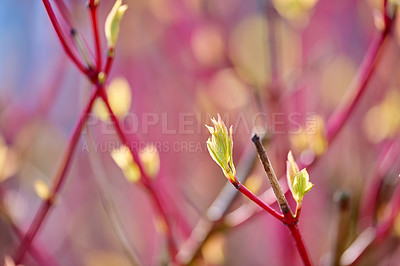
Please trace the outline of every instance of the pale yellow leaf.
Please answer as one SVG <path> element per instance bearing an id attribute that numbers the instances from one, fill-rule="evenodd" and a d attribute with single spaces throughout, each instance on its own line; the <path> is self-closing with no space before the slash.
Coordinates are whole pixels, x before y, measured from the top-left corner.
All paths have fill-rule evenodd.
<path id="1" fill-rule="evenodd" d="M 37 194 L 42 200 L 46 200 L 50 198 L 50 191 L 48 185 L 42 180 L 40 179 L 36 179 L 34 183 L 34 188 Z"/>
<path id="2" fill-rule="evenodd" d="M 131 90 L 130 86 L 128 82 L 125 78 L 121 77 L 116 77 L 118 78 L 113 79 L 109 85 L 107 91 L 108 100 L 111 108 L 117 118 L 121 118 L 125 117 L 128 113 L 130 109 L 132 100 Z M 94 105 L 93 109 L 93 113 L 101 119 L 105 120 L 109 119 L 109 113 L 105 104 L 101 99 L 97 99 Z"/>
<path id="3" fill-rule="evenodd" d="M 154 178 L 156 177 L 159 171 L 160 167 L 160 159 L 159 154 L 157 148 L 153 145 L 149 144 L 151 145 L 148 145 L 143 149 L 139 151 L 139 157 L 142 164 L 144 170 L 149 177 Z"/>

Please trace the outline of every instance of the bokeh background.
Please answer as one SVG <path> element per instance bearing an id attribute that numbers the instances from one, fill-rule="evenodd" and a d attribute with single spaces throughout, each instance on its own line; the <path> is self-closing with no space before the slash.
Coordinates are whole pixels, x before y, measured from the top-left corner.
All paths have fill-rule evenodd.
<path id="1" fill-rule="evenodd" d="M 310 173 L 310 179 L 315 185 L 304 201 L 300 227 L 314 262 L 328 265 L 334 245 L 338 220 L 338 207 L 334 195 L 344 190 L 350 197 L 347 237 L 343 241 L 346 248 L 369 223 L 359 219 L 360 203 L 367 187 L 377 175 L 381 158 L 389 148 L 398 149 L 400 123 L 399 56 L 400 27 L 396 26 L 382 50 L 382 57 L 365 93 L 350 119 L 333 143 L 328 146 L 324 140 L 324 122 L 340 104 L 373 38 L 382 24 L 379 15 L 382 4 L 380 0 L 357 1 L 297 0 L 125 0 L 129 7 L 122 21 L 111 80 L 120 80 L 130 91 L 115 100 L 118 106 L 127 106 L 129 113 L 124 113 L 124 128 L 128 133 L 137 135 L 142 145 L 151 144 L 157 147 L 160 158 L 160 172 L 157 181 L 173 221 L 173 230 L 179 247 L 187 239 L 199 219 L 206 217 L 207 210 L 227 181 L 208 153 L 205 144 L 209 134 L 203 124 L 210 124 L 210 118 L 220 113 L 228 125 L 234 125 L 234 158 L 236 163 L 250 144 L 254 127 L 266 131 L 269 137 L 266 148 L 278 176 L 285 176 L 286 153 L 292 149 L 296 159 L 305 163 L 317 156 L 321 158 Z M 3 0 L 0 4 L 0 187 L 2 218 L 9 216 L 21 229 L 26 230 L 40 203 L 40 188 L 50 185 L 66 148 L 68 138 L 91 89 L 89 82 L 73 66 L 63 51 L 41 1 Z M 63 265 L 131 265 L 109 218 L 117 213 L 129 246 L 144 265 L 160 265 L 167 255 L 164 238 L 148 194 L 139 186 L 128 182 L 109 154 L 119 143 L 111 124 L 93 115 L 79 143 L 66 185 L 49 217 L 34 242 Z M 213 234 L 195 260 L 195 265 L 301 265 L 300 260 L 287 229 L 269 215 L 257 216 L 240 226 Z M 362 265 L 395 265 L 400 259 L 400 220 L 397 221 L 388 239 L 370 251 Z M 398 182 L 399 164 L 398 151 L 382 177 L 383 191 L 375 212 L 378 221 L 383 214 L 391 193 Z M 93 43 L 89 16 L 84 0 L 65 1 L 71 12 L 73 23 L 91 48 Z M 11 229 L 8 219 L 0 219 L 0 256 L 12 255 L 19 242 Z M 257 195 L 269 188 L 268 181 L 258 161 L 247 184 Z M 114 1 L 100 0 L 99 15 L 103 52 L 107 48 L 103 31 L 105 19 Z M 244 197 L 238 196 L 229 211 L 249 202 Z M 112 210 L 105 208 L 104 199 L 111 199 Z M 25 265 L 38 265 L 28 255 Z"/>

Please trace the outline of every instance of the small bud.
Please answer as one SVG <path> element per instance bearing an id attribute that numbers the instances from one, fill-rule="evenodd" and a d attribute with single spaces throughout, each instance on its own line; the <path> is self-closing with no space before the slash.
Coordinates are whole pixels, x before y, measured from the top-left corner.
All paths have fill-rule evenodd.
<path id="1" fill-rule="evenodd" d="M 114 48 L 118 37 L 120 25 L 120 21 L 121 21 L 123 15 L 127 9 L 127 5 L 120 5 L 122 4 L 122 0 L 117 0 L 114 5 L 112 9 L 108 15 L 106 19 L 105 26 L 105 33 L 109 48 Z"/>
<path id="2" fill-rule="evenodd" d="M 98 80 L 100 84 L 104 84 L 106 80 L 106 76 L 104 72 L 100 72 L 98 75 Z"/>
<path id="3" fill-rule="evenodd" d="M 144 172 L 151 178 L 155 178 L 158 174 L 160 167 L 160 160 L 158 151 L 156 147 L 152 145 L 148 145 L 143 149 L 139 151 L 139 156 L 141 163 L 142 163 Z"/>
<path id="4" fill-rule="evenodd" d="M 225 124 L 222 120 L 218 113 L 218 122 L 213 117 L 211 120 L 215 127 L 206 126 L 211 134 L 211 137 L 207 141 L 207 147 L 210 154 L 214 161 L 221 167 L 223 171 L 225 176 L 233 183 L 237 183 L 236 172 L 233 162 L 233 158 L 232 153 L 233 150 L 232 125 L 229 130 L 229 134 Z"/>
<path id="5" fill-rule="evenodd" d="M 44 200 L 48 200 L 50 197 L 50 191 L 48 186 L 43 180 L 39 179 L 37 179 L 34 184 L 34 188 L 36 192 L 40 199 Z"/>
<path id="6" fill-rule="evenodd" d="M 140 170 L 138 166 L 134 161 L 132 156 L 127 146 L 123 146 L 118 149 L 116 149 L 111 152 L 111 156 L 115 162 L 121 169 L 122 170 L 124 175 L 128 181 L 133 183 L 139 181 L 141 175 L 140 174 Z"/>
<path id="7" fill-rule="evenodd" d="M 112 80 L 107 89 L 107 95 L 110 106 L 114 114 L 118 118 L 123 118 L 127 116 L 131 107 L 132 100 L 132 96 L 131 89 L 129 83 L 125 78 L 121 77 L 117 77 Z M 93 109 L 93 113 L 102 120 L 107 121 L 110 117 L 109 112 L 103 100 L 101 99 L 96 99 Z M 101 84 L 101 73 L 104 72 L 100 72 L 99 77 L 99 81 Z M 104 76 L 104 81 L 106 78 Z"/>
<path id="8" fill-rule="evenodd" d="M 309 176 L 307 171 L 304 167 L 300 172 L 297 165 L 294 159 L 291 151 L 290 150 L 288 154 L 287 167 L 287 179 L 289 187 L 292 193 L 293 198 L 295 199 L 298 205 L 301 205 L 304 196 L 313 186 L 313 185 L 309 180 Z"/>

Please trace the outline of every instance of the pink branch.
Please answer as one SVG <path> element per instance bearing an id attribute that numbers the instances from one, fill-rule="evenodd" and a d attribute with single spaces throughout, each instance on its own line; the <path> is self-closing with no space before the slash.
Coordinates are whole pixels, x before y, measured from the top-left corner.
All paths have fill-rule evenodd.
<path id="1" fill-rule="evenodd" d="M 66 41 L 66 39 L 62 31 L 59 23 L 51 6 L 49 2 L 49 0 L 42 0 L 47 12 L 49 17 L 58 36 L 64 50 L 69 57 L 81 72 L 87 75 L 88 71 L 84 65 L 79 61 L 70 48 Z"/>
<path id="2" fill-rule="evenodd" d="M 102 64 L 101 47 L 99 32 L 98 26 L 97 11 L 97 7 L 96 0 L 90 0 L 89 5 L 90 13 L 91 17 L 92 27 L 94 38 L 94 42 L 96 53 L 96 65 L 97 71 L 101 71 Z"/>
<path id="3" fill-rule="evenodd" d="M 15 260 L 16 264 L 21 263 L 24 257 L 26 252 L 37 234 L 41 226 L 42 226 L 62 187 L 65 182 L 69 167 L 83 127 L 86 120 L 92 108 L 94 101 L 97 97 L 98 91 L 94 91 L 91 96 L 89 101 L 86 106 L 82 112 L 80 117 L 75 127 L 72 135 L 68 143 L 67 150 L 64 156 L 61 166 L 57 175 L 54 181 L 52 190 L 49 198 L 43 201 L 36 215 L 15 254 Z"/>
<path id="4" fill-rule="evenodd" d="M 360 101 L 375 70 L 381 54 L 380 51 L 386 39 L 389 34 L 393 24 L 393 19 L 387 21 L 386 27 L 373 41 L 358 71 L 358 73 L 351 84 L 347 95 L 341 104 L 331 116 L 327 122 L 326 135 L 329 144 L 333 141 Z"/>
<path id="5" fill-rule="evenodd" d="M 243 194 L 258 205 L 263 209 L 269 213 L 273 216 L 280 221 L 283 221 L 283 215 L 279 213 L 270 206 L 263 201 L 258 197 L 256 196 L 251 192 L 244 186 L 240 183 L 239 182 L 236 186 L 234 183 L 234 186 Z"/>
<path id="6" fill-rule="evenodd" d="M 287 225 L 287 226 L 291 232 L 292 235 L 295 241 L 297 249 L 303 261 L 304 265 L 309 266 L 313 265 L 312 264 L 308 253 L 299 229 L 297 223 L 295 223 L 293 224 Z"/>

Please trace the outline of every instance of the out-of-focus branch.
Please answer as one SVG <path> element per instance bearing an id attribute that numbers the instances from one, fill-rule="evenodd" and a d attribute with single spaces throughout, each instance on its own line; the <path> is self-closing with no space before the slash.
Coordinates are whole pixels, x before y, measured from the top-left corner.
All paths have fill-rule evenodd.
<path id="1" fill-rule="evenodd" d="M 95 150 L 94 142 L 91 131 L 89 126 L 85 135 L 89 148 L 88 154 L 91 167 L 97 186 L 102 205 L 105 212 L 109 220 L 113 230 L 127 258 L 132 265 L 143 265 L 141 258 L 138 251 L 132 244 L 129 238 L 128 239 L 128 234 L 119 214 L 111 192 L 108 187 L 107 180 L 105 173 L 106 172 L 100 160 L 101 160 L 98 154 Z"/>
<path id="2" fill-rule="evenodd" d="M 345 252 L 343 254 L 340 261 L 342 265 L 356 265 L 364 256 L 367 252 L 372 246 L 376 246 L 380 244 L 386 239 L 390 232 L 397 216 L 400 212 L 400 186 L 398 185 L 391 199 L 390 204 L 386 208 L 386 214 L 381 222 L 375 227 L 370 227 L 364 230 Z"/>
<path id="3" fill-rule="evenodd" d="M 336 226 L 334 230 L 334 241 L 332 253 L 329 255 L 330 259 L 330 265 L 335 266 L 340 266 L 340 258 L 344 251 L 346 247 L 348 236 L 350 221 L 351 217 L 350 204 L 350 194 L 345 191 L 337 191 L 334 196 L 334 200 L 337 205 L 336 217 L 337 217 L 335 222 Z"/>
<path id="4" fill-rule="evenodd" d="M 106 93 L 104 89 L 100 91 L 100 96 L 104 102 L 109 113 L 112 121 L 119 137 L 121 141 L 129 150 L 136 164 L 137 164 L 141 174 L 140 182 L 147 190 L 150 196 L 153 201 L 155 208 L 158 213 L 163 219 L 165 223 L 165 232 L 168 244 L 168 248 L 170 256 L 170 259 L 174 262 L 176 261 L 176 257 L 177 251 L 176 245 L 172 235 L 172 224 L 163 201 L 160 197 L 160 194 L 157 187 L 153 183 L 144 170 L 143 166 L 139 158 L 138 151 L 134 149 L 123 130 L 118 119 L 114 113 L 111 107 Z M 135 141 L 138 142 L 137 138 Z M 133 137 L 132 135 L 129 136 Z"/>
<path id="5" fill-rule="evenodd" d="M 72 51 L 67 41 L 58 21 L 56 17 L 53 9 L 50 4 L 49 0 L 42 0 L 47 12 L 53 26 L 58 36 L 63 48 L 65 52 L 68 56 L 73 62 L 80 71 L 86 75 L 88 74 L 88 70 L 76 56 Z"/>
<path id="6" fill-rule="evenodd" d="M 396 159 L 399 157 L 400 151 L 400 136 L 398 139 L 390 144 L 389 147 L 385 148 L 381 153 L 378 160 L 369 185 L 366 187 L 361 200 L 360 215 L 360 220 L 363 220 L 366 224 L 367 220 L 371 225 L 375 217 L 375 213 L 377 210 L 380 191 L 382 187 L 384 180 L 385 175 L 389 172 Z"/>
<path id="7" fill-rule="evenodd" d="M 58 264 L 55 259 L 50 256 L 46 251 L 45 253 L 45 248 L 37 243 L 31 245 L 27 251 L 31 254 L 32 258 L 40 265 L 47 266 L 57 266 Z M 5 206 L 1 203 L 0 204 L 0 216 L 10 227 L 14 232 L 18 238 L 22 240 L 24 236 L 23 232 L 13 220 L 11 216 Z"/>
<path id="8" fill-rule="evenodd" d="M 384 43 L 392 29 L 394 18 L 394 14 L 391 18 L 387 13 L 387 1 L 385 0 L 384 3 L 383 12 L 385 19 L 385 26 L 378 36 L 375 37 L 362 62 L 355 77 L 351 83 L 347 93 L 341 103 L 328 120 L 326 131 L 326 136 L 329 143 L 333 141 L 357 106 L 366 90 L 368 84 L 375 71 L 378 62 L 381 57 L 381 51 Z"/>
<path id="9" fill-rule="evenodd" d="M 94 43 L 96 54 L 96 67 L 98 72 L 100 72 L 102 67 L 101 45 L 98 26 L 97 11 L 97 7 L 99 3 L 99 0 L 89 0 L 89 4 L 88 6 L 91 18 Z"/>
<path id="10" fill-rule="evenodd" d="M 73 133 L 67 145 L 67 150 L 65 154 L 58 172 L 53 182 L 53 186 L 50 194 L 48 198 L 42 202 L 31 224 L 20 245 L 17 249 L 14 259 L 17 264 L 22 262 L 25 254 L 44 222 L 57 197 L 65 182 L 71 161 L 73 157 L 74 152 L 79 140 L 81 133 L 82 129 L 91 110 L 95 100 L 97 97 L 99 91 L 95 90 L 90 97 L 90 99 L 87 104 L 83 110 L 79 119 L 73 131 Z"/>

